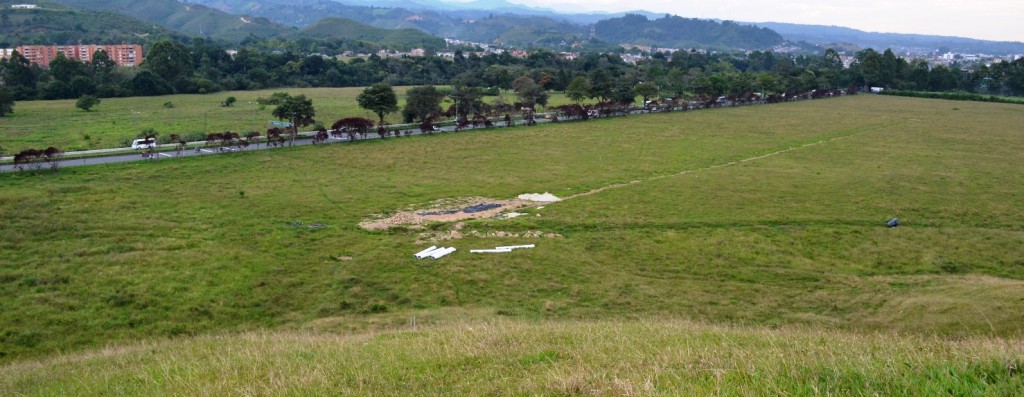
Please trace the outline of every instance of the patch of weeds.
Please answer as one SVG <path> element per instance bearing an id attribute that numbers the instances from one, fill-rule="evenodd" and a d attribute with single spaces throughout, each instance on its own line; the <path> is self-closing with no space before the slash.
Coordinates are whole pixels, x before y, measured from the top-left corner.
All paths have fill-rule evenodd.
<path id="1" fill-rule="evenodd" d="M 134 303 L 136 297 L 134 293 L 128 292 L 122 289 L 118 289 L 118 290 L 106 296 L 104 300 L 109 305 L 113 307 L 124 307 Z"/>
<path id="2" fill-rule="evenodd" d="M 52 275 L 50 276 L 26 276 L 21 279 L 19 283 L 20 286 L 28 287 L 47 286 L 65 284 L 69 283 L 69 277 L 58 275 Z"/>
<path id="3" fill-rule="evenodd" d="M 387 313 L 388 309 L 387 305 L 380 303 L 373 303 L 363 310 L 363 314 L 368 314 Z"/>
<path id="4" fill-rule="evenodd" d="M 26 331 L 13 334 L 9 339 L 11 343 L 17 346 L 25 347 L 30 348 L 34 347 L 38 345 L 42 339 L 42 335 L 40 333 L 32 331 Z"/>
<path id="5" fill-rule="evenodd" d="M 184 336 L 192 334 L 184 324 L 170 324 L 167 328 L 162 331 L 165 336 L 172 336 L 170 337 L 179 336 Z"/>
<path id="6" fill-rule="evenodd" d="M 208 318 L 212 318 L 212 311 L 208 308 L 204 306 L 194 306 L 189 308 L 189 313 L 193 316 L 199 316 Z"/>
<path id="7" fill-rule="evenodd" d="M 559 359 L 559 355 L 556 351 L 547 350 L 534 355 L 527 356 L 519 359 L 519 364 L 522 366 L 530 366 L 554 363 L 556 361 Z"/>
<path id="8" fill-rule="evenodd" d="M 941 271 L 945 273 L 956 274 L 966 273 L 969 269 L 969 266 L 955 261 L 944 258 L 939 258 L 941 259 L 936 260 L 936 264 Z"/>
<path id="9" fill-rule="evenodd" d="M 515 316 L 517 315 L 515 311 L 511 309 L 500 309 L 496 310 L 495 314 L 499 316 Z"/>

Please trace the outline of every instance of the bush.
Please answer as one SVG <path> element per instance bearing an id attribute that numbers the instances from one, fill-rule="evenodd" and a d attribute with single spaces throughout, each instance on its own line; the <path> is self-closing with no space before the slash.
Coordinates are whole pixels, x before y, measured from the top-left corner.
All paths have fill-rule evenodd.
<path id="1" fill-rule="evenodd" d="M 99 104 L 100 104 L 101 100 L 95 96 L 89 95 L 82 95 L 76 102 L 75 106 L 85 111 L 91 111 L 91 108 Z"/>

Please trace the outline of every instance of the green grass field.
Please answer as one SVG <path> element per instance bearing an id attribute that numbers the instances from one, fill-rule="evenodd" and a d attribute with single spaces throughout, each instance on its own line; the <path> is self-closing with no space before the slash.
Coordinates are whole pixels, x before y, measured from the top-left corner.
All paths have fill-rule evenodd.
<path id="1" fill-rule="evenodd" d="M 58 174 L 0 173 L 0 363 L 0 384 L 30 394 L 102 394 L 103 378 L 126 387 L 118 394 L 191 393 L 179 383 L 200 378 L 217 391 L 249 380 L 244 373 L 217 383 L 215 374 L 244 364 L 232 361 L 194 367 L 164 362 L 175 351 L 201 352 L 223 344 L 246 354 L 249 339 L 230 336 L 240 332 L 313 333 L 297 347 L 261 344 L 256 349 L 272 355 L 254 368 L 288 367 L 301 381 L 265 386 L 267 392 L 315 393 L 319 390 L 370 390 L 375 394 L 401 394 L 401 389 L 357 389 L 362 384 L 420 385 L 417 379 L 441 377 L 420 390 L 439 393 L 477 390 L 520 358 L 587 343 L 571 329 L 574 320 L 610 339 L 589 353 L 564 352 L 568 358 L 552 370 L 538 369 L 499 382 L 495 394 L 562 394 L 552 379 L 581 379 L 583 394 L 614 394 L 616 367 L 575 365 L 593 354 L 608 362 L 612 350 L 640 344 L 644 337 L 615 343 L 620 328 L 648 327 L 677 341 L 721 326 L 738 327 L 757 360 L 773 360 L 766 343 L 787 339 L 764 329 L 778 327 L 800 329 L 791 343 L 849 359 L 816 356 L 791 367 L 777 360 L 763 373 L 754 368 L 734 373 L 740 389 L 714 389 L 724 378 L 661 378 L 696 364 L 681 356 L 660 367 L 640 354 L 626 360 L 642 367 L 621 372 L 626 385 L 641 387 L 646 376 L 669 385 L 653 393 L 684 393 L 690 383 L 698 390 L 812 393 L 805 387 L 834 378 L 843 386 L 865 379 L 867 387 L 848 394 L 902 394 L 926 378 L 940 383 L 963 374 L 991 380 L 990 395 L 1021 389 L 1020 377 L 994 378 L 1007 357 L 1020 357 L 1024 304 L 1024 208 L 1024 158 L 1020 106 L 860 95 L 827 100 L 622 118 L 163 161 L 62 169 Z M 468 238 L 441 242 L 460 251 L 437 261 L 412 259 L 424 232 L 446 231 L 450 224 L 370 233 L 357 227 L 361 220 L 442 199 L 481 196 L 503 199 L 544 190 L 568 199 L 515 219 L 470 221 L 463 230 L 559 233 L 563 238 Z M 408 326 L 409 317 L 434 313 L 448 320 L 505 321 L 528 330 L 523 347 L 477 354 L 408 352 L 393 340 L 430 345 L 454 331 L 424 320 L 425 334 L 365 334 Z M 367 349 L 345 345 L 325 354 L 323 372 L 356 354 L 370 367 L 376 354 L 394 356 L 389 372 L 319 380 L 302 376 L 303 353 L 332 338 L 373 342 Z M 140 338 L 156 345 L 141 373 L 123 370 Z M 538 248 L 493 256 L 469 255 L 468 249 L 534 242 Z M 470 370 L 469 380 L 452 386 L 444 373 L 453 368 Z M 681 333 L 658 330 L 682 321 L 708 324 Z M 406 358 L 422 365 L 413 375 L 396 372 Z M 55 353 L 86 351 L 103 345 L 115 349 L 53 359 Z M 717 359 L 735 367 L 748 361 L 726 351 Z M 469 332 L 465 338 L 484 347 L 495 337 Z M 291 222 L 323 223 L 319 230 L 291 226 Z M 905 225 L 891 230 L 883 225 L 898 216 Z M 978 355 L 966 346 L 986 346 Z"/>
<path id="2" fill-rule="evenodd" d="M 66 151 L 124 147 L 143 130 L 154 129 L 164 138 L 174 133 L 184 136 L 194 133 L 219 132 L 227 130 L 238 132 L 251 131 L 264 132 L 269 126 L 269 121 L 277 119 L 272 116 L 273 105 L 261 108 L 256 102 L 257 97 L 269 98 L 274 92 L 287 92 L 293 95 L 303 94 L 312 99 L 317 114 L 316 119 L 329 127 L 334 121 L 346 117 L 364 117 L 376 120 L 376 115 L 358 107 L 356 98 L 364 88 L 284 88 L 271 90 L 222 92 L 206 95 L 176 95 L 152 97 L 106 98 L 90 112 L 75 108 L 75 100 L 33 101 L 16 102 L 14 112 L 0 119 L 0 146 L 7 155 L 28 148 L 43 148 L 54 146 Z M 569 103 L 564 94 L 552 94 L 550 104 L 555 105 Z M 236 97 L 237 101 L 233 107 L 222 107 L 220 103 L 230 96 Z M 400 107 L 404 107 L 404 92 L 409 87 L 395 87 L 399 97 Z M 388 116 L 386 120 L 393 124 L 402 122 L 399 112 Z M 505 94 L 505 101 L 515 101 L 514 94 Z M 485 97 L 485 100 L 492 101 L 498 97 Z"/>

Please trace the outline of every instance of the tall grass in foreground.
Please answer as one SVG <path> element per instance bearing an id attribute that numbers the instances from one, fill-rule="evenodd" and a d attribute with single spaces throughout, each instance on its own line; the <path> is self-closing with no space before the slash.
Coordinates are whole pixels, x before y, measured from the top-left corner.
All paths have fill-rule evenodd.
<path id="1" fill-rule="evenodd" d="M 803 328 L 763 329 L 715 326 L 673 320 L 537 322 L 504 320 L 487 322 L 457 323 L 405 331 L 351 335 L 287 332 L 211 336 L 124 345 L 100 350 L 0 367 L 0 388 L 10 395 L 530 395 L 1017 395 L 1024 392 L 1024 377 L 1018 372 L 1024 363 L 1024 345 L 1018 340 L 971 338 L 955 340 L 887 334 L 856 334 Z"/>

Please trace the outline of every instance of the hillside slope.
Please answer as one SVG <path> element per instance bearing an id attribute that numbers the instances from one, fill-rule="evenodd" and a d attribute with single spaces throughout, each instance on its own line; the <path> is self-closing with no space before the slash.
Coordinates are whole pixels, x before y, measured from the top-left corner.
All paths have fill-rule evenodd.
<path id="1" fill-rule="evenodd" d="M 423 309 L 478 308 L 492 316 L 561 319 L 684 318 L 716 323 L 766 326 L 807 325 L 846 331 L 928 335 L 1021 337 L 1024 333 L 1024 209 L 1014 203 L 1024 195 L 1022 105 L 961 102 L 863 95 L 783 104 L 655 114 L 436 135 L 64 169 L 57 172 L 0 173 L 0 363 L 79 350 L 132 340 L 241 331 L 295 329 L 326 321 L 338 328 L 367 326 L 390 316 L 406 319 Z M 529 215 L 511 219 L 484 219 L 458 224 L 408 224 L 384 232 L 359 228 L 364 220 L 481 197 L 502 200 L 545 190 L 565 200 L 516 211 Z M 167 100 L 181 105 L 180 111 L 203 114 L 226 95 L 205 96 L 188 108 L 180 96 L 136 103 L 141 118 L 173 118 L 175 113 L 156 113 Z M 317 118 L 326 122 L 358 114 L 355 88 L 336 92 L 332 106 L 316 99 Z M 210 123 L 233 129 L 245 119 L 264 126 L 269 112 L 238 105 L 234 111 L 209 112 Z M 411 254 L 431 245 L 457 246 L 459 252 L 439 260 L 416 261 Z M 533 243 L 536 248 L 499 255 L 469 254 L 470 249 Z M 132 123 L 125 112 L 112 112 L 99 125 Z M 887 228 L 884 221 L 899 216 L 902 227 Z M 58 117 L 41 123 L 68 122 Z M 165 134 L 189 130 L 160 129 Z"/>
<path id="2" fill-rule="evenodd" d="M 144 22 L 119 13 L 70 9 L 56 4 L 43 3 L 39 9 L 13 9 L 6 7 L 0 8 L 0 41 L 11 47 L 34 44 L 42 45 L 92 43 L 141 43 L 149 40 L 177 36 L 179 33 L 151 22 Z"/>
<path id="3" fill-rule="evenodd" d="M 715 21 L 683 18 L 676 16 L 666 16 L 652 20 L 643 15 L 632 14 L 621 17 L 604 20 L 594 24 L 594 31 L 598 38 L 611 42 L 649 45 L 674 48 L 701 48 L 708 47 L 754 49 L 766 49 L 783 42 L 782 36 L 769 29 L 742 25 L 728 21 L 719 22 Z"/>
<path id="4" fill-rule="evenodd" d="M 345 18 L 329 17 L 320 20 L 303 28 L 298 34 L 303 36 L 338 40 L 356 40 L 380 43 L 405 48 L 423 47 L 436 49 L 445 47 L 444 40 L 415 29 L 398 29 L 392 30 L 379 28 L 363 24 L 353 20 Z"/>
<path id="5" fill-rule="evenodd" d="M 236 41 L 241 40 L 250 35 L 261 37 L 271 37 L 287 33 L 290 29 L 264 18 L 231 15 L 202 5 L 180 3 L 174 0 L 52 0 L 58 3 L 74 8 L 121 13 L 141 20 L 159 24 L 192 36 L 207 36 Z"/>
<path id="6" fill-rule="evenodd" d="M 499 320 L 413 327 L 410 320 L 398 331 L 343 335 L 314 332 L 256 333 L 131 343 L 37 362 L 23 362 L 0 367 L 0 388 L 16 395 L 282 395 L 682 395 L 1020 395 L 1024 390 L 1024 378 L 1018 371 L 1024 364 L 1024 344 L 1019 340 L 972 338 L 949 340 L 895 336 L 890 334 L 863 335 L 794 328 L 772 330 L 702 325 L 684 321 L 542 322 Z"/>
<path id="7" fill-rule="evenodd" d="M 807 25 L 783 23 L 763 22 L 755 25 L 771 29 L 793 41 L 804 41 L 815 44 L 824 45 L 836 43 L 849 43 L 864 47 L 872 47 L 877 49 L 892 48 L 904 48 L 923 49 L 935 51 L 941 49 L 961 53 L 981 53 L 997 55 L 1018 54 L 1024 53 L 1024 43 L 1018 42 L 1003 42 L 974 39 L 959 37 L 928 35 L 868 32 L 850 28 L 835 26 Z"/>

